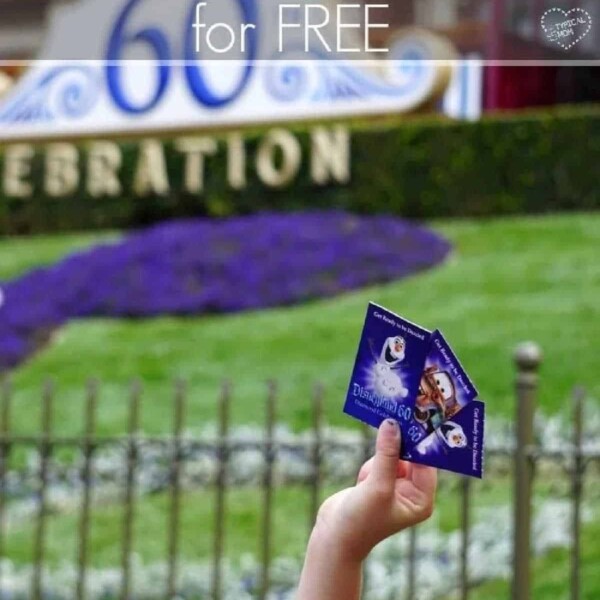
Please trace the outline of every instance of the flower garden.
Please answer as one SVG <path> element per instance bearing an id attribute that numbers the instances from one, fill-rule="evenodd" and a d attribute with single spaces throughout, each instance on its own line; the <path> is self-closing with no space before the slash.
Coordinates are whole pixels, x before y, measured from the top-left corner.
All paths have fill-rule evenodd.
<path id="1" fill-rule="evenodd" d="M 288 215 L 268 214 L 223 220 L 195 220 L 166 223 L 126 237 L 123 241 L 102 245 L 67 257 L 55 265 L 35 270 L 3 285 L 4 305 L 0 314 L 0 371 L 15 366 L 43 345 L 57 328 L 72 319 L 96 317 L 127 318 L 149 318 L 164 315 L 195 315 L 263 309 L 327 297 L 365 286 L 399 279 L 433 266 L 442 261 L 450 251 L 450 244 L 433 232 L 392 217 L 358 217 L 342 213 L 323 212 Z"/>

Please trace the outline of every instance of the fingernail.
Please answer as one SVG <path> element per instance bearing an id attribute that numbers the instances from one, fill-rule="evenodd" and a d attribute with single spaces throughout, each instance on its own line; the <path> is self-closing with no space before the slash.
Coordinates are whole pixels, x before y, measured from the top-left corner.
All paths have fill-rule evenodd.
<path id="1" fill-rule="evenodd" d="M 392 419 L 386 419 L 385 424 L 386 422 L 386 426 L 391 430 L 392 428 L 396 434 L 399 432 L 399 427 L 397 421 L 396 421 Z"/>

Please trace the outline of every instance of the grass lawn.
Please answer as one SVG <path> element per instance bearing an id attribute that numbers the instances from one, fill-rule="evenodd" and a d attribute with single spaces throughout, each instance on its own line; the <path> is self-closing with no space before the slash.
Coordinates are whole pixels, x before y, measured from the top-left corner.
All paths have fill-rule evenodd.
<path id="1" fill-rule="evenodd" d="M 303 557 L 309 529 L 309 488 L 299 485 L 276 489 L 274 494 L 273 547 L 275 556 Z M 263 497 L 261 492 L 253 488 L 238 488 L 227 492 L 226 553 L 233 561 L 248 553 L 258 553 L 261 535 Z M 206 560 L 211 556 L 214 530 L 215 491 L 211 488 L 201 491 L 188 493 L 183 496 L 180 531 L 182 556 L 189 560 Z M 164 492 L 140 499 L 136 504 L 134 533 L 135 551 L 145 562 L 164 560 L 168 535 L 170 496 Z M 91 527 L 90 560 L 94 566 L 105 567 L 118 564 L 121 558 L 119 540 L 123 525 L 124 508 L 116 503 L 94 505 Z M 80 517 L 77 510 L 50 516 L 46 547 L 46 557 L 50 565 L 60 565 L 66 558 L 77 556 L 77 535 Z M 444 472 L 441 476 L 437 511 L 434 518 L 436 524 L 443 532 L 451 532 L 459 527 L 460 497 L 456 488 L 456 477 Z M 506 504 L 510 499 L 510 482 L 505 476 L 493 480 L 473 482 L 473 509 Z M 25 564 L 32 562 L 35 525 L 30 519 L 12 527 L 7 542 L 8 553 L 13 560 Z M 345 485 L 325 487 L 322 493 L 323 498 L 354 482 L 349 480 Z M 547 497 L 551 490 L 543 483 L 537 487 L 540 497 Z"/>
<path id="2" fill-rule="evenodd" d="M 300 306 L 224 317 L 214 316 L 191 319 L 166 318 L 142 322 L 96 320 L 71 324 L 58 333 L 53 344 L 15 372 L 14 428 L 21 432 L 39 430 L 39 392 L 46 375 L 56 379 L 55 429 L 62 433 L 78 433 L 83 427 L 83 384 L 90 375 L 103 380 L 99 420 L 101 433 L 122 433 L 126 420 L 126 388 L 132 377 L 144 379 L 143 427 L 149 434 L 170 430 L 171 380 L 181 376 L 189 381 L 188 427 L 196 429 L 215 420 L 215 401 L 220 383 L 226 377 L 236 382 L 232 417 L 237 423 L 262 422 L 266 380 L 274 376 L 280 380 L 279 418 L 298 430 L 308 427 L 311 417 L 307 397 L 316 379 L 327 386 L 326 415 L 329 423 L 349 427 L 355 424 L 340 413 L 367 301 L 374 300 L 420 324 L 443 329 L 486 400 L 490 417 L 513 415 L 512 352 L 518 341 L 533 339 L 544 348 L 540 405 L 548 413 L 562 411 L 573 384 L 584 383 L 593 398 L 600 398 L 600 381 L 596 380 L 600 285 L 600 214 L 577 214 L 482 221 L 439 222 L 431 225 L 452 240 L 457 250 L 445 265 L 414 278 Z M 105 234 L 0 241 L 0 279 L 9 279 L 26 270 L 109 236 Z M 235 490 L 230 495 L 227 548 L 231 557 L 257 549 L 261 497 L 253 490 Z M 298 554 L 305 543 L 308 495 L 289 489 L 277 491 L 275 554 Z M 206 556 L 211 547 L 212 497 L 203 492 L 184 496 L 182 551 L 190 558 Z M 167 496 L 159 495 L 143 499 L 138 508 L 137 549 L 149 560 L 165 556 Z M 118 506 L 99 507 L 93 522 L 92 555 L 95 564 L 114 564 L 119 557 L 118 535 L 123 514 Z M 535 598 L 557 598 L 566 596 L 568 576 L 568 552 L 554 551 L 534 562 L 536 578 Z M 48 556 L 54 563 L 75 556 L 76 513 L 52 517 L 48 532 Z M 600 522 L 596 520 L 584 530 L 584 598 L 600 598 L 600 577 L 598 573 Z M 31 557 L 32 527 L 27 524 L 11 532 L 8 556 L 27 563 Z M 478 506 L 508 502 L 509 485 L 501 480 L 480 483 L 475 496 Z M 457 525 L 458 505 L 450 494 L 442 491 L 437 518 L 447 531 Z M 474 599 L 508 598 L 507 582 L 490 582 L 476 589 Z"/>
<path id="3" fill-rule="evenodd" d="M 310 494 L 308 487 L 298 485 L 275 489 L 274 495 L 273 540 L 274 556 L 302 557 L 310 528 L 309 518 Z M 263 493 L 255 488 L 247 487 L 227 491 L 226 553 L 233 561 L 248 553 L 258 553 L 261 536 Z M 215 492 L 211 487 L 201 491 L 187 493 L 183 496 L 180 531 L 182 556 L 189 560 L 205 560 L 211 557 L 214 531 Z M 168 535 L 168 517 L 171 499 L 167 492 L 141 498 L 136 504 L 134 533 L 135 551 L 146 562 L 164 560 Z M 91 527 L 91 565 L 102 567 L 118 564 L 121 558 L 119 540 L 123 525 L 124 508 L 120 503 L 110 504 L 96 503 L 93 509 Z M 50 516 L 46 547 L 46 558 L 51 565 L 59 565 L 68 557 L 77 555 L 77 538 L 80 516 L 76 510 Z M 436 512 L 435 521 L 442 531 L 449 532 L 459 527 L 460 506 L 454 475 L 443 473 L 440 484 L 440 505 L 443 509 Z M 23 520 L 11 527 L 7 542 L 7 551 L 13 560 L 25 564 L 32 562 L 35 523 L 30 520 Z M 473 498 L 475 507 L 503 504 L 509 501 L 510 489 L 507 478 L 499 478 L 492 481 L 473 481 Z M 323 498 L 354 482 L 349 480 L 345 485 L 329 486 L 322 491 Z M 548 490 L 541 490 L 545 496 Z"/>
<path id="4" fill-rule="evenodd" d="M 597 365 L 596 331 L 600 321 L 600 263 L 599 258 L 600 214 L 569 215 L 432 224 L 453 241 L 457 250 L 447 264 L 411 279 L 375 287 L 336 298 L 293 307 L 229 316 L 210 316 L 192 319 L 164 318 L 140 322 L 96 320 L 73 323 L 59 331 L 53 344 L 13 374 L 17 392 L 13 419 L 19 432 L 38 429 L 39 394 L 44 378 L 51 375 L 57 382 L 56 427 L 61 433 L 80 431 L 82 424 L 82 388 L 87 377 L 96 376 L 104 382 L 99 423 L 101 432 L 113 433 L 124 430 L 127 384 L 134 376 L 145 381 L 143 425 L 148 432 L 161 432 L 170 426 L 167 414 L 172 379 L 183 376 L 190 384 L 189 426 L 193 428 L 215 419 L 215 400 L 222 379 L 231 378 L 235 383 L 234 420 L 240 423 L 261 422 L 266 380 L 275 376 L 280 382 L 279 418 L 299 430 L 311 422 L 306 398 L 316 380 L 324 382 L 328 390 L 326 412 L 330 423 L 351 427 L 351 422 L 340 411 L 367 302 L 372 299 L 429 328 L 440 327 L 450 340 L 488 405 L 488 415 L 512 416 L 513 349 L 520 340 L 533 339 L 542 345 L 545 355 L 540 402 L 546 412 L 560 411 L 574 383 L 583 383 L 594 398 L 600 397 L 600 382 L 594 375 Z M 22 270 L 95 241 L 98 237 L 81 235 L 0 242 L 0 278 L 12 277 Z"/>
<path id="5" fill-rule="evenodd" d="M 570 559 L 570 552 L 565 549 L 554 549 L 542 557 L 535 559 L 532 564 L 532 598 L 551 600 L 570 597 L 569 577 Z M 583 529 L 580 579 L 581 583 L 581 600 L 595 600 L 600 597 L 600 578 L 598 572 L 598 565 L 600 561 L 600 545 L 598 541 L 600 534 L 600 521 L 596 521 Z M 471 600 L 504 600 L 510 597 L 510 582 L 497 580 L 473 588 L 471 595 Z"/>
<path id="6" fill-rule="evenodd" d="M 261 494 L 253 489 L 236 489 L 227 494 L 227 530 L 225 554 L 235 561 L 245 554 L 259 554 L 262 511 Z M 300 556 L 306 543 L 309 530 L 309 496 L 306 488 L 288 487 L 277 490 L 275 498 L 274 527 L 274 547 L 276 556 Z M 181 555 L 188 560 L 209 560 L 213 547 L 214 493 L 210 490 L 185 494 L 181 516 Z M 145 562 L 164 561 L 167 554 L 170 496 L 162 493 L 143 499 L 137 506 L 134 531 L 135 551 Z M 120 504 L 95 506 L 91 525 L 90 562 L 95 566 L 108 567 L 120 564 L 121 554 L 119 540 L 123 525 L 123 508 Z M 49 521 L 46 549 L 48 564 L 59 565 L 67 558 L 76 558 L 78 549 L 77 542 L 79 515 L 75 512 L 52 517 Z M 25 564 L 33 562 L 34 527 L 32 523 L 25 522 L 13 530 L 8 539 L 8 554 L 14 561 Z"/>
<path id="7" fill-rule="evenodd" d="M 235 562 L 246 554 L 259 555 L 261 542 L 262 494 L 254 489 L 237 489 L 227 495 L 227 509 L 225 554 Z M 274 502 L 273 550 L 275 556 L 292 556 L 301 559 L 308 535 L 308 490 L 302 486 L 275 490 Z M 214 494 L 212 490 L 185 494 L 183 499 L 180 534 L 181 559 L 185 561 L 210 561 L 213 541 Z M 167 550 L 169 497 L 163 493 L 140 501 L 135 512 L 134 550 L 144 562 L 164 561 Z M 91 524 L 90 563 L 96 567 L 108 567 L 120 564 L 122 548 L 118 542 L 123 525 L 123 508 L 116 505 L 95 507 Z M 567 597 L 568 587 L 569 552 L 564 549 L 555 549 L 533 560 L 534 598 L 552 599 Z M 75 512 L 50 517 L 47 531 L 46 556 L 49 565 L 59 566 L 71 558 L 75 560 L 78 551 L 77 538 L 79 515 Z M 593 599 L 600 597 L 600 579 L 596 567 L 600 558 L 600 546 L 596 543 L 600 532 L 600 521 L 596 520 L 582 529 L 582 598 Z M 447 533 L 459 527 L 460 506 L 452 475 L 443 474 L 433 523 Z M 507 504 L 510 500 L 510 480 L 499 478 L 473 483 L 473 522 L 479 521 L 478 508 Z M 30 521 L 12 530 L 7 540 L 7 551 L 12 560 L 25 564 L 32 562 L 35 531 Z M 472 597 L 476 600 L 504 600 L 510 596 L 509 582 L 497 580 L 473 587 Z M 566 486 L 539 479 L 536 488 L 538 500 L 553 496 L 566 497 Z M 325 488 L 323 495 L 331 493 L 335 488 Z"/>

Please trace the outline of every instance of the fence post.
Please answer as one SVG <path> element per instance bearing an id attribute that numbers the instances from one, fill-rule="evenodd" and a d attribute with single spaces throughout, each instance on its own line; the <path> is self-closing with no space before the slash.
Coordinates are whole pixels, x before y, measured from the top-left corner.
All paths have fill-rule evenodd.
<path id="1" fill-rule="evenodd" d="M 408 561 L 407 584 L 407 591 L 406 596 L 407 600 L 414 600 L 416 596 L 416 580 L 417 558 L 417 528 L 413 526 L 408 530 Z"/>
<path id="2" fill-rule="evenodd" d="M 313 402 L 313 429 L 312 464 L 311 489 L 310 510 L 309 535 L 310 536 L 316 522 L 319 509 L 322 483 L 322 435 L 323 413 L 323 394 L 324 392 L 322 384 L 317 384 L 314 389 Z"/>
<path id="3" fill-rule="evenodd" d="M 461 600 L 468 600 L 469 594 L 469 554 L 470 532 L 471 479 L 468 477 L 463 477 L 461 481 L 461 542 L 460 565 L 460 596 Z"/>
<path id="4" fill-rule="evenodd" d="M 362 438 L 362 457 L 364 463 L 373 455 L 374 449 L 374 431 L 370 426 L 363 424 L 361 428 Z M 362 589 L 361 600 L 365 600 L 368 592 L 370 583 L 369 574 L 369 558 L 363 564 L 363 585 Z"/>
<path id="5" fill-rule="evenodd" d="M 275 458 L 275 446 L 274 431 L 276 416 L 276 410 L 277 388 L 275 382 L 271 381 L 268 385 L 268 395 L 266 405 L 266 416 L 264 446 L 265 456 L 265 461 L 262 484 L 263 490 L 262 541 L 261 548 L 261 570 L 258 600 L 266 600 L 269 593 L 271 570 L 272 548 L 273 495 L 273 469 Z"/>
<path id="6" fill-rule="evenodd" d="M 580 538 L 581 504 L 583 492 L 583 480 L 585 465 L 582 453 L 583 421 L 583 404 L 585 397 L 585 390 L 579 386 L 573 393 L 573 447 L 574 455 L 571 467 L 571 492 L 573 503 L 571 522 L 572 534 L 571 563 L 571 600 L 579 600 L 581 595 L 580 584 Z"/>
<path id="7" fill-rule="evenodd" d="M 228 438 L 229 430 L 229 417 L 231 386 L 227 380 L 223 385 L 218 406 L 219 417 L 218 442 L 218 470 L 215 485 L 216 494 L 215 505 L 215 521 L 213 555 L 213 569 L 211 587 L 211 600 L 221 600 L 222 594 L 222 568 L 225 527 L 227 471 L 230 451 Z"/>
<path id="8" fill-rule="evenodd" d="M 184 381 L 180 379 L 175 382 L 173 432 L 172 461 L 170 469 L 170 507 L 169 511 L 168 552 L 167 600 L 171 600 L 177 597 L 180 523 L 181 503 L 181 477 L 183 458 L 182 432 L 185 419 L 185 406 L 187 387 Z"/>
<path id="9" fill-rule="evenodd" d="M 88 550 L 92 493 L 92 462 L 93 454 L 96 448 L 94 440 L 98 387 L 98 380 L 89 380 L 86 395 L 87 395 L 85 411 L 85 427 L 82 445 L 83 463 L 80 474 L 82 486 L 82 495 L 78 537 L 78 567 L 77 572 L 76 595 L 77 600 L 85 600 L 87 596 L 86 587 L 86 577 L 88 562 Z"/>
<path id="10" fill-rule="evenodd" d="M 38 476 L 39 480 L 39 487 L 37 496 L 38 502 L 38 510 L 36 528 L 34 540 L 34 564 L 32 588 L 32 596 L 34 600 L 41 600 L 43 596 L 43 572 L 45 557 L 46 522 L 48 514 L 47 505 L 47 492 L 49 463 L 53 447 L 51 439 L 54 387 L 51 381 L 47 380 L 44 385 L 42 400 L 42 433 L 38 448 L 40 460 L 40 464 Z"/>
<path id="11" fill-rule="evenodd" d="M 129 410 L 127 444 L 127 462 L 124 504 L 125 508 L 123 516 L 122 530 L 121 583 L 121 600 L 130 600 L 132 593 L 131 587 L 132 571 L 131 555 L 133 547 L 135 508 L 136 471 L 139 457 L 139 443 L 137 438 L 139 429 L 141 385 L 140 381 L 134 381 L 131 387 L 129 402 Z"/>
<path id="12" fill-rule="evenodd" d="M 514 356 L 517 369 L 516 384 L 516 429 L 517 435 L 514 462 L 514 506 L 513 575 L 512 600 L 530 600 L 530 548 L 531 526 L 531 502 L 533 467 L 533 462 L 530 451 L 534 441 L 534 430 L 533 426 L 538 385 L 538 371 L 542 358 L 541 350 L 534 342 L 519 344 Z"/>

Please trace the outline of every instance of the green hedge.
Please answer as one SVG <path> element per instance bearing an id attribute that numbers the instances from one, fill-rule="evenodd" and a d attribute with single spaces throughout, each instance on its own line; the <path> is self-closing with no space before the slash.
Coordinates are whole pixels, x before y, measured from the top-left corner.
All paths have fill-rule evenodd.
<path id="1" fill-rule="evenodd" d="M 363 213 L 387 212 L 418 219 L 461 216 L 480 216 L 565 210 L 590 210 L 600 207 L 599 167 L 600 163 L 600 105 L 579 107 L 560 107 L 542 112 L 510 113 L 487 117 L 476 123 L 455 122 L 437 118 L 386 118 L 348 122 L 352 143 L 351 184 L 318 187 L 310 181 L 308 161 L 304 160 L 301 172 L 295 184 L 284 190 L 267 189 L 249 167 L 248 188 L 240 192 L 227 188 L 224 157 L 209 159 L 207 166 L 206 191 L 201 197 L 181 193 L 184 158 L 173 147 L 173 139 L 164 140 L 172 190 L 168 196 L 136 198 L 130 191 L 140 140 L 125 140 L 120 143 L 123 155 L 122 176 L 125 193 L 118 198 L 93 199 L 85 195 L 83 183 L 78 193 L 68 198 L 47 198 L 41 193 L 44 147 L 39 146 L 32 164 L 33 198 L 8 199 L 0 189 L 0 234 L 108 227 L 120 228 L 136 226 L 167 218 L 194 215 L 220 216 L 266 210 L 291 210 L 309 208 L 341 208 Z M 311 124 L 289 126 L 302 143 L 305 154 L 309 153 Z M 252 156 L 265 130 L 254 128 L 246 132 L 248 156 Z M 86 142 L 79 142 L 84 165 Z M 4 148 L 0 148 L 0 170 L 3 166 Z M 226 135 L 210 133 L 216 138 Z"/>

